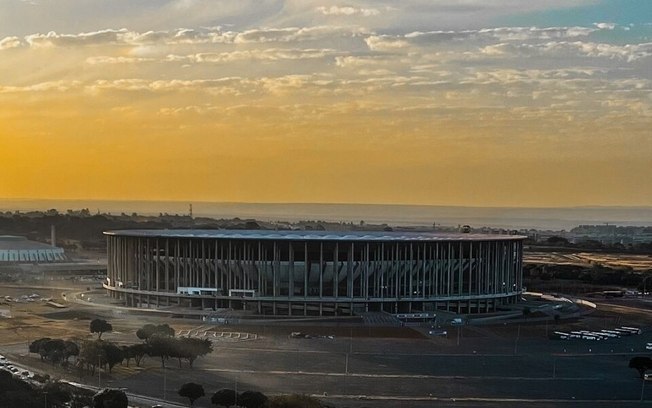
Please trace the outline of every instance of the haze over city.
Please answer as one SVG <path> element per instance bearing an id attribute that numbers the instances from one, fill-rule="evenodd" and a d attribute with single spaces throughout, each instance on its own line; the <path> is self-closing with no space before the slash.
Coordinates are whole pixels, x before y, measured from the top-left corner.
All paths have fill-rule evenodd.
<path id="1" fill-rule="evenodd" d="M 315 1 L 208 1 L 196 0 L 138 1 L 5 0 L 0 7 L 0 197 L 23 198 L 277 202 L 366 203 L 490 206 L 652 205 L 652 189 L 649 181 L 652 117 L 650 85 L 652 77 L 652 3 L 646 0 L 484 1 L 349 1 L 342 3 Z"/>

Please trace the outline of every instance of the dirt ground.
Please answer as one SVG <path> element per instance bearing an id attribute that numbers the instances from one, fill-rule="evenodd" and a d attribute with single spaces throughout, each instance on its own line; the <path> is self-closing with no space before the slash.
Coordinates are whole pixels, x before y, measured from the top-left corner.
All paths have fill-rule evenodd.
<path id="1" fill-rule="evenodd" d="M 612 268 L 618 268 L 629 267 L 636 271 L 641 271 L 652 270 L 652 255 L 630 254 L 608 254 L 584 252 L 571 253 L 557 252 L 536 252 L 526 251 L 524 254 L 524 263 L 548 264 L 565 265 L 574 265 L 588 267 L 595 265 L 600 265 Z"/>
<path id="2" fill-rule="evenodd" d="M 496 406 L 522 397 L 535 406 L 555 406 L 562 403 L 573 406 L 572 397 L 582 395 L 584 406 L 600 406 L 598 399 L 617 395 L 620 400 L 635 401 L 640 394 L 640 385 L 627 367 L 627 359 L 652 339 L 652 332 L 598 344 L 549 340 L 552 331 L 595 330 L 627 326 L 652 327 L 652 299 L 616 299 L 600 302 L 596 311 L 579 319 L 531 323 L 449 327 L 447 337 L 433 338 L 414 328 L 385 328 L 352 326 L 348 324 L 322 326 L 313 324 L 272 323 L 261 325 L 215 326 L 205 324 L 198 319 L 184 319 L 69 303 L 65 300 L 87 289 L 83 286 L 55 288 L 0 286 L 0 307 L 9 309 L 13 318 L 0 318 L 0 350 L 14 361 L 59 378 L 66 378 L 94 385 L 125 387 L 152 396 L 161 395 L 160 385 L 167 383 L 171 391 L 187 380 L 203 383 L 213 391 L 239 380 L 245 386 L 268 393 L 294 391 L 342 396 L 332 402 L 337 406 L 398 406 L 396 401 L 353 402 L 358 395 L 396 396 L 415 399 L 399 405 L 421 407 L 433 402 L 417 402 L 420 397 L 431 395 L 451 401 L 439 401 L 437 406 L 466 406 L 454 402 L 457 397 L 481 398 L 476 403 L 469 401 L 467 406 Z M 179 367 L 176 361 L 170 361 L 168 371 L 161 371 L 160 361 L 147 357 L 142 367 L 116 365 L 111 373 L 103 372 L 94 378 L 41 361 L 37 355 L 28 353 L 27 345 L 36 338 L 47 337 L 82 340 L 97 338 L 89 330 L 89 322 L 95 318 L 107 319 L 113 326 L 113 331 L 102 335 L 103 339 L 122 344 L 132 344 L 140 341 L 134 332 L 147 323 L 168 323 L 178 331 L 199 331 L 255 333 L 260 337 L 252 342 L 227 342 L 214 340 L 214 353 L 198 360 L 195 368 Z M 536 392 L 546 387 L 555 392 L 556 402 L 549 402 Z M 289 339 L 292 330 L 318 336 L 312 339 Z M 49 306 L 39 298 L 50 298 L 65 308 Z M 599 391 L 603 394 L 591 403 L 592 395 Z M 104 294 L 98 291 L 89 295 L 97 299 Z M 168 392 L 167 399 L 177 398 L 176 393 Z M 32 294 L 40 295 L 33 301 L 26 300 Z M 334 340 L 317 337 L 333 335 Z"/>

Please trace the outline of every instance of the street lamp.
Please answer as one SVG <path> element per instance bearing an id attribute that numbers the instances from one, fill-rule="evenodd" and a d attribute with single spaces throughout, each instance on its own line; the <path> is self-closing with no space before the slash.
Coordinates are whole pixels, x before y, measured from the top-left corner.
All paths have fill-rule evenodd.
<path id="1" fill-rule="evenodd" d="M 646 288 L 647 280 L 650 278 L 652 278 L 652 275 L 651 275 L 644 277 L 642 284 L 643 282 L 643 290 L 642 297 L 644 298 L 646 295 Z"/>
<path id="2" fill-rule="evenodd" d="M 235 387 L 235 404 L 233 405 L 237 406 L 238 404 L 238 381 L 239 373 L 236 373 L 235 380 L 234 389 Z"/>
<path id="3" fill-rule="evenodd" d="M 644 399 L 645 381 L 646 383 L 646 381 L 644 377 L 642 379 L 642 384 L 640 400 L 642 403 Z"/>
<path id="4" fill-rule="evenodd" d="M 163 370 L 163 400 L 166 400 L 166 368 L 164 365 Z"/>

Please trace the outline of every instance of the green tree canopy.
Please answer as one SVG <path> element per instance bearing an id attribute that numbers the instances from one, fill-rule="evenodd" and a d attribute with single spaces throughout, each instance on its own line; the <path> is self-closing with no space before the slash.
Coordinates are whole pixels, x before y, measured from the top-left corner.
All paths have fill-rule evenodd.
<path id="1" fill-rule="evenodd" d="M 630 359 L 629 363 L 629 367 L 637 370 L 642 379 L 645 373 L 648 369 L 652 369 L 652 360 L 648 357 L 637 356 Z"/>
<path id="2" fill-rule="evenodd" d="M 93 408 L 128 408 L 128 398 L 124 391 L 116 389 L 104 389 L 93 396 Z"/>
<path id="3" fill-rule="evenodd" d="M 190 403 L 191 408 L 195 401 L 199 398 L 205 395 L 204 390 L 202 385 L 190 382 L 191 383 L 186 383 L 182 385 L 178 392 L 180 396 L 189 398 Z"/>
<path id="4" fill-rule="evenodd" d="M 101 337 L 104 332 L 108 332 L 112 331 L 112 325 L 105 320 L 101 319 L 97 318 L 99 319 L 93 319 L 90 323 L 90 332 L 93 333 L 98 333 L 98 339 L 101 339 Z"/>
<path id="5" fill-rule="evenodd" d="M 213 350 L 211 341 L 207 339 L 189 338 L 174 339 L 177 340 L 174 348 L 176 351 L 175 357 L 186 359 L 191 367 L 193 366 L 193 362 L 199 357 L 203 356 L 212 352 Z"/>
<path id="6" fill-rule="evenodd" d="M 109 372 L 111 372 L 112 368 L 117 364 L 122 362 L 124 358 L 124 354 L 121 348 L 117 346 L 113 343 L 104 341 L 101 346 L 103 350 L 106 357 L 106 363 L 109 367 Z"/>
<path id="7" fill-rule="evenodd" d="M 80 352 L 78 359 L 79 362 L 86 364 L 87 367 L 91 366 L 91 374 L 95 374 L 95 368 L 99 366 L 101 367 L 107 363 L 107 358 L 106 353 L 102 345 L 103 341 L 99 340 L 93 341 L 86 341 L 82 344 Z"/>
<path id="8" fill-rule="evenodd" d="M 149 342 L 150 338 L 155 335 L 166 337 L 173 337 L 175 334 L 175 330 L 167 324 L 155 325 L 151 324 L 147 324 L 142 327 L 136 331 L 136 335 L 139 339 Z"/>
<path id="9" fill-rule="evenodd" d="M 229 407 L 235 404 L 236 400 L 236 392 L 231 389 L 220 389 L 212 395 L 211 399 L 211 403 L 215 405 L 220 406 Z"/>
<path id="10" fill-rule="evenodd" d="M 268 399 L 263 393 L 255 391 L 245 391 L 239 395 L 238 400 L 238 405 L 245 408 L 262 408 L 266 406 Z"/>

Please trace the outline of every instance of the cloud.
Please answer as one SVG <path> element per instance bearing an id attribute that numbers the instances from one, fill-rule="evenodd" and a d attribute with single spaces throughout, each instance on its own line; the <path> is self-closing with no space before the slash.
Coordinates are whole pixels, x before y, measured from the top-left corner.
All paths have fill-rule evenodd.
<path id="1" fill-rule="evenodd" d="M 128 32 L 126 29 L 108 29 L 99 31 L 76 34 L 58 34 L 52 31 L 46 34 L 33 34 L 25 37 L 26 42 L 33 47 L 79 46 L 90 45 L 113 44 L 123 42 L 125 37 Z"/>
<path id="2" fill-rule="evenodd" d="M 334 16 L 359 16 L 368 17 L 380 15 L 380 10 L 373 8 L 359 8 L 348 6 L 332 6 L 328 7 L 322 6 L 317 8 L 316 10 L 325 15 Z"/>
<path id="3" fill-rule="evenodd" d="M 22 41 L 20 38 L 13 36 L 9 37 L 6 37 L 0 40 L 0 50 L 4 50 L 13 48 L 17 48 L 21 46 L 22 45 Z"/>
<path id="4" fill-rule="evenodd" d="M 337 55 L 338 51 L 331 49 L 281 49 L 274 48 L 270 49 L 260 49 L 236 51 L 217 53 L 200 53 L 185 55 L 170 54 L 165 57 L 165 61 L 169 62 L 192 63 L 221 63 L 248 60 L 273 61 L 290 60 L 299 60 L 325 58 L 330 56 Z"/>
<path id="5" fill-rule="evenodd" d="M 401 49 L 406 48 L 410 45 L 408 41 L 398 38 L 394 36 L 384 35 L 372 35 L 365 38 L 365 42 L 371 51 L 381 51 L 385 52 L 390 51 L 395 51 Z"/>
<path id="6" fill-rule="evenodd" d="M 368 33 L 368 31 L 360 27 L 351 27 L 333 26 L 321 25 L 323 26 L 303 27 L 275 28 L 264 28 L 248 30 L 237 34 L 233 41 L 236 43 L 255 43 L 278 42 L 289 42 L 319 40 L 331 38 L 334 36 L 341 37 L 353 37 Z"/>
<path id="7" fill-rule="evenodd" d="M 569 57 L 580 57 L 603 58 L 611 60 L 620 60 L 631 62 L 652 56 L 652 43 L 618 45 L 602 43 L 584 42 L 575 41 L 577 42 L 550 42 L 538 44 L 525 44 L 503 43 L 486 46 L 480 49 L 481 53 L 492 56 L 505 56 L 509 55 L 516 56 Z"/>
<path id="8" fill-rule="evenodd" d="M 418 31 L 402 34 L 375 34 L 367 36 L 364 40 L 371 51 L 392 52 L 400 49 L 417 48 L 432 48 L 450 47 L 471 49 L 478 46 L 493 47 L 497 41 L 502 42 L 536 42 L 559 39 L 574 39 L 588 36 L 597 30 L 596 28 L 578 27 L 546 27 L 542 28 L 532 27 L 498 27 L 473 30 L 429 31 L 424 32 Z M 488 47 L 487 51 L 492 50 Z"/>
<path id="9" fill-rule="evenodd" d="M 156 61 L 152 58 L 128 57 L 118 56 L 119 57 L 103 56 L 95 56 L 86 58 L 85 62 L 90 65 L 111 64 L 130 64 Z"/>
<path id="10" fill-rule="evenodd" d="M 373 50 L 388 50 L 410 46 L 435 46 L 445 43 L 456 45 L 484 43 L 491 43 L 497 41 L 530 41 L 586 37 L 597 30 L 593 28 L 579 27 L 547 27 L 543 28 L 531 27 L 500 27 L 476 30 L 412 32 L 407 34 L 397 35 L 373 35 L 366 38 L 368 46 Z"/>
<path id="11" fill-rule="evenodd" d="M 55 80 L 57 81 L 50 81 L 42 82 L 26 86 L 0 86 L 0 93 L 29 93 L 33 92 L 44 93 L 55 91 L 62 92 L 68 91 L 79 87 L 82 83 L 78 81 Z"/>
<path id="12" fill-rule="evenodd" d="M 241 32 L 229 31 L 224 31 L 219 27 L 195 29 L 179 28 L 174 30 L 137 32 L 124 29 L 111 29 L 73 34 L 63 34 L 51 31 L 46 34 L 31 34 L 24 37 L 24 43 L 17 37 L 7 37 L 3 40 L 15 47 L 26 45 L 34 48 L 53 47 L 70 47 L 98 45 L 170 45 L 213 44 L 248 44 L 279 42 L 294 42 L 324 40 L 336 37 L 350 38 L 368 34 L 366 29 L 359 27 L 334 26 L 325 25 L 321 26 L 273 28 L 259 28 L 247 30 Z"/>
<path id="13" fill-rule="evenodd" d="M 355 68 L 367 66 L 374 66 L 385 65 L 392 62 L 393 60 L 388 58 L 385 56 L 365 56 L 347 55 L 345 56 L 338 56 L 335 58 L 336 64 L 339 67 L 345 68 L 348 67 L 355 67 Z"/>
<path id="14" fill-rule="evenodd" d="M 601 22 L 603 23 L 594 23 L 593 25 L 598 28 L 602 30 L 614 30 L 617 24 L 613 23 Z"/>

